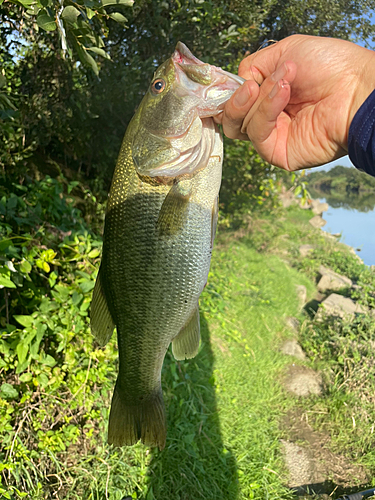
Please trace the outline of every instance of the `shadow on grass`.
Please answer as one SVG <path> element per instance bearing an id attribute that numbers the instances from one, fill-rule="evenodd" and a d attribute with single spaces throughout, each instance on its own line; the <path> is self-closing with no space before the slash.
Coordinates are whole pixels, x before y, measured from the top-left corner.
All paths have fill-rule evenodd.
<path id="1" fill-rule="evenodd" d="M 213 383 L 213 366 L 214 360 L 209 337 L 209 329 L 205 319 L 201 314 L 201 331 L 202 343 L 200 351 L 196 358 L 177 363 L 169 351 L 164 363 L 162 381 L 167 411 L 168 429 L 166 448 L 153 456 L 148 471 L 149 480 L 146 500 L 197 500 L 201 499 L 234 500 L 238 497 L 238 485 L 236 461 L 230 450 L 224 447 L 221 436 L 219 419 Z"/>

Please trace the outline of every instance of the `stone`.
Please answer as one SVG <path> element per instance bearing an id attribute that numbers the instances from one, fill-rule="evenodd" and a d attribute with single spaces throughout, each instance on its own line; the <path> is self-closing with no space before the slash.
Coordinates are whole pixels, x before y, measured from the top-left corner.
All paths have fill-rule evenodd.
<path id="1" fill-rule="evenodd" d="M 324 314 L 341 318 L 348 317 L 354 317 L 354 315 L 359 313 L 363 314 L 367 312 L 366 308 L 356 303 L 350 298 L 344 297 L 338 294 L 332 293 L 322 302 L 321 306 L 318 311 L 316 317 L 318 319 L 322 318 Z"/>
<path id="2" fill-rule="evenodd" d="M 321 231 L 323 232 L 321 234 L 327 239 L 333 240 L 333 241 L 337 242 L 337 238 L 333 235 L 325 231 Z"/>
<path id="3" fill-rule="evenodd" d="M 286 318 L 286 324 L 289 328 L 297 333 L 299 332 L 299 322 L 297 318 L 290 316 Z"/>
<path id="4" fill-rule="evenodd" d="M 314 227 L 318 229 L 322 227 L 326 224 L 326 222 L 321 216 L 317 215 L 308 221 Z"/>
<path id="5" fill-rule="evenodd" d="M 318 284 L 318 291 L 323 292 L 329 290 L 337 291 L 344 288 L 352 287 L 353 283 L 350 279 L 335 272 L 330 269 L 325 267 L 321 265 L 319 271 L 322 276 Z"/>
<path id="6" fill-rule="evenodd" d="M 314 247 L 312 245 L 306 244 L 305 245 L 301 245 L 299 248 L 299 252 L 302 257 L 305 257 L 314 250 Z"/>
<path id="7" fill-rule="evenodd" d="M 301 360 L 305 360 L 306 356 L 304 352 L 299 344 L 296 340 L 289 339 L 284 342 L 281 347 L 281 352 L 286 355 L 292 356 L 296 358 Z"/>
<path id="8" fill-rule="evenodd" d="M 293 193 L 289 191 L 285 191 L 287 192 L 284 192 L 279 195 L 279 199 L 281 203 L 284 208 L 287 208 L 292 205 L 297 203 L 297 201 Z"/>
<path id="9" fill-rule="evenodd" d="M 322 392 L 322 379 L 320 374 L 305 366 L 294 365 L 289 368 L 288 373 L 284 381 L 285 388 L 294 395 L 301 397 L 306 397 L 312 395 L 320 395 Z"/>
<path id="10" fill-rule="evenodd" d="M 295 443 L 285 440 L 280 440 L 285 462 L 289 472 L 289 476 L 288 487 L 298 489 L 304 485 L 308 485 L 315 482 L 315 465 L 313 459 L 309 450 L 300 446 Z"/>
<path id="11" fill-rule="evenodd" d="M 301 309 L 305 304 L 307 299 L 307 290 L 305 286 L 303 285 L 296 285 L 296 289 Z"/>
<path id="12" fill-rule="evenodd" d="M 311 204 L 312 206 L 312 212 L 316 215 L 321 215 L 323 212 L 328 211 L 329 207 L 330 206 L 326 203 L 319 202 L 321 201 L 319 200 L 312 200 Z"/>

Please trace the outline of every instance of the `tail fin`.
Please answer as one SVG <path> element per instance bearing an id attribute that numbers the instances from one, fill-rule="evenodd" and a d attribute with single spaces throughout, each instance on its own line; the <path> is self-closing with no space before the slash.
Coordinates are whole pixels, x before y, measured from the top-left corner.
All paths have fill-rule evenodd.
<path id="1" fill-rule="evenodd" d="M 166 421 L 165 410 L 161 386 L 158 391 L 138 405 L 131 405 L 122 399 L 116 383 L 116 385 L 113 396 L 109 419 L 108 438 L 108 443 L 116 446 L 133 445 L 140 439 L 146 446 L 158 446 L 160 451 L 165 447 L 166 437 Z"/>

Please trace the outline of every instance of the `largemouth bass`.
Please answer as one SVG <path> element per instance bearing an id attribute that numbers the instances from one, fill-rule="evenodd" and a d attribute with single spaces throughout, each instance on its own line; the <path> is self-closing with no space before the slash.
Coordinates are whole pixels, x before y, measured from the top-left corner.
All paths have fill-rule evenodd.
<path id="1" fill-rule="evenodd" d="M 98 342 L 105 346 L 117 326 L 119 357 L 119 372 L 114 391 L 109 419 L 108 442 L 117 446 L 131 445 L 141 439 L 144 444 L 164 448 L 166 440 L 166 419 L 161 384 L 161 371 L 165 355 L 171 342 L 173 355 L 178 360 L 192 358 L 197 354 L 200 340 L 198 300 L 207 280 L 218 214 L 218 202 L 223 154 L 222 138 L 212 117 L 222 111 L 225 102 L 244 80 L 238 77 L 201 61 L 194 57 L 184 44 L 178 43 L 173 56 L 157 69 L 149 89 L 127 129 L 120 152 L 109 195 L 105 224 L 102 260 L 94 290 L 91 311 L 91 329 Z"/>

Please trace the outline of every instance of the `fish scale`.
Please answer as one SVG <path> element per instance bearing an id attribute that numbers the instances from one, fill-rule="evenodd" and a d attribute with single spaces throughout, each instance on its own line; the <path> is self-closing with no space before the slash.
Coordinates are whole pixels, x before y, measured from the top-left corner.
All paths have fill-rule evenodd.
<path id="1" fill-rule="evenodd" d="M 105 344 L 109 339 L 116 324 L 117 330 L 119 357 L 119 372 L 113 396 L 109 421 L 108 442 L 118 446 L 135 444 L 140 438 L 145 445 L 164 447 L 166 440 L 166 419 L 161 384 L 161 369 L 166 352 L 171 342 L 173 355 L 178 359 L 191 358 L 197 354 L 199 345 L 199 322 L 198 299 L 207 281 L 217 217 L 217 201 L 221 178 L 222 154 L 222 138 L 212 119 L 204 116 L 201 127 L 189 128 L 199 116 L 196 108 L 205 109 L 203 90 L 210 84 L 213 88 L 213 96 L 220 101 L 220 91 L 225 92 L 225 97 L 217 107 L 217 112 L 228 97 L 228 88 L 233 90 L 239 86 L 238 80 L 231 81 L 226 73 L 224 80 L 220 69 L 205 65 L 194 57 L 184 45 L 178 44 L 174 56 L 158 69 L 153 81 L 162 80 L 165 84 L 153 89 L 153 82 L 126 132 L 111 186 L 106 216 L 102 260 L 94 291 L 91 312 L 92 331 L 100 343 Z M 170 141 L 154 135 L 158 127 L 145 121 L 151 108 L 153 117 L 161 109 L 167 129 L 179 131 L 178 142 L 171 136 Z M 196 160 L 197 147 L 208 148 L 201 157 L 203 162 L 189 171 L 189 155 Z M 189 73 L 193 79 L 192 89 L 181 89 L 181 81 L 189 82 Z M 220 76 L 220 85 L 215 95 L 216 73 Z M 165 95 L 157 95 L 159 87 L 163 87 Z M 203 80 L 201 85 L 196 84 L 201 72 Z M 183 155 L 184 163 L 178 162 L 178 155 Z M 193 66 L 205 66 L 200 72 Z M 177 77 L 184 70 L 184 78 Z M 213 107 L 211 100 L 207 105 Z"/>

